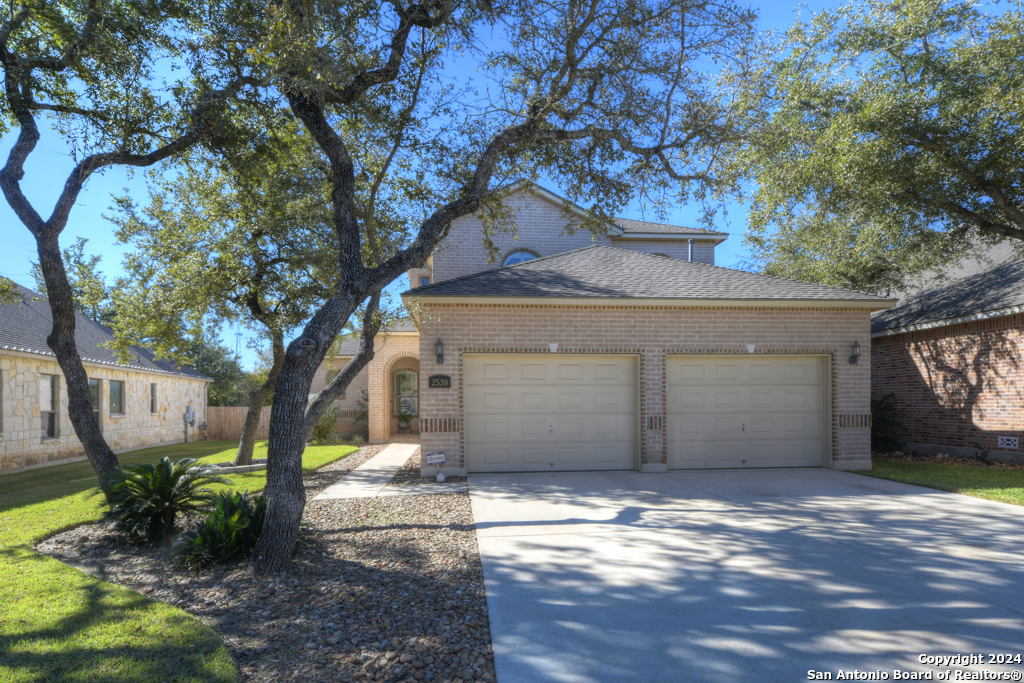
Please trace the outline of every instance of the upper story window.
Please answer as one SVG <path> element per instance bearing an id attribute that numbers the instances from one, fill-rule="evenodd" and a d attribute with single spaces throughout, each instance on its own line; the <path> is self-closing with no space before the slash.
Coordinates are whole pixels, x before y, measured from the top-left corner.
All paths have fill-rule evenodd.
<path id="1" fill-rule="evenodd" d="M 429 277 L 421 277 L 420 280 L 420 285 L 422 286 L 426 286 L 430 284 L 430 280 Z"/>
<path id="2" fill-rule="evenodd" d="M 515 251 L 507 256 L 502 263 L 503 267 L 513 265 L 538 258 L 536 255 L 528 251 Z"/>

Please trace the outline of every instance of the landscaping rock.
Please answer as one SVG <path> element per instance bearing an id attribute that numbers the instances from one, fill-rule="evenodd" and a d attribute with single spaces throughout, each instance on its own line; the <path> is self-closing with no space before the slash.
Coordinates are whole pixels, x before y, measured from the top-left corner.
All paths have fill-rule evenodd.
<path id="1" fill-rule="evenodd" d="M 98 577 L 142 591 L 148 589 L 151 598 L 181 606 L 218 631 L 236 659 L 244 681 L 381 681 L 424 680 L 433 683 L 455 683 L 467 669 L 478 679 L 495 681 L 482 573 L 467 493 L 309 502 L 291 574 L 268 578 L 247 577 L 244 564 L 217 566 L 196 573 L 170 561 L 167 551 L 128 545 L 108 526 L 85 526 L 47 539 L 37 549 Z M 305 478 L 308 499 L 384 448 L 371 445 Z M 199 516 L 183 519 L 182 529 L 198 522 Z"/>

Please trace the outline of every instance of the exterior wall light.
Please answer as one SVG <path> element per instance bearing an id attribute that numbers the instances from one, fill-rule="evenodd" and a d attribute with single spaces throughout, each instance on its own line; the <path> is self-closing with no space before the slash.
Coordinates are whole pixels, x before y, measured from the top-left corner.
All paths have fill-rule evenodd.
<path id="1" fill-rule="evenodd" d="M 436 355 L 436 361 L 438 365 L 443 364 L 444 360 L 444 344 L 439 337 L 435 345 Z"/>
<path id="2" fill-rule="evenodd" d="M 861 353 L 859 341 L 855 341 L 852 346 L 852 354 L 849 358 L 849 364 L 857 364 Z"/>

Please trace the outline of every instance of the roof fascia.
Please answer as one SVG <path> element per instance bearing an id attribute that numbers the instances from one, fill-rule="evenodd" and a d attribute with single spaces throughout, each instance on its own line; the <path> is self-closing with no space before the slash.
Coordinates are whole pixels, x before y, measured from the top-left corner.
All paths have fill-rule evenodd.
<path id="1" fill-rule="evenodd" d="M 182 373 L 170 372 L 106 362 L 82 359 L 83 366 L 107 369 L 117 369 L 128 372 L 134 372 L 165 377 L 179 378 L 210 383 L 216 381 L 211 378 L 193 376 Z M 46 358 L 58 363 L 56 356 L 51 353 L 20 349 L 15 349 L 0 347 L 0 356 L 6 355 L 33 359 Z"/>
<path id="2" fill-rule="evenodd" d="M 697 233 L 648 233 L 627 232 L 615 238 L 621 240 L 635 239 L 654 240 L 687 241 L 691 239 L 697 241 L 712 241 L 718 244 L 722 243 L 728 239 L 728 235 L 722 236 Z"/>
<path id="3" fill-rule="evenodd" d="M 567 297 L 511 297 L 487 296 L 403 295 L 403 300 L 416 298 L 427 304 L 488 304 L 511 305 L 517 304 L 590 306 L 594 305 L 624 307 L 647 306 L 676 307 L 724 307 L 747 308 L 751 307 L 802 308 L 834 307 L 863 309 L 873 311 L 883 310 L 895 307 L 899 303 L 895 300 L 848 300 L 836 299 L 832 300 L 810 299 L 725 299 L 653 298 Z"/>
<path id="4" fill-rule="evenodd" d="M 910 325 L 875 332 L 871 334 L 871 338 L 878 338 L 911 332 L 982 320 L 990 319 L 1024 312 L 1024 306 L 1015 306 L 986 312 Z"/>

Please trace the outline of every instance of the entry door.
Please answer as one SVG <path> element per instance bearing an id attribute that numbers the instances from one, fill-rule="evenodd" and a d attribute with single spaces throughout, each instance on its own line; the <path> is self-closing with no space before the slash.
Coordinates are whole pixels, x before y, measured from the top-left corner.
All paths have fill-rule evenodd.
<path id="1" fill-rule="evenodd" d="M 467 469 L 471 472 L 494 472 L 634 469 L 637 434 L 637 365 L 635 357 L 627 356 L 501 354 L 497 355 L 466 355 L 464 370 L 464 420 Z"/>
<path id="2" fill-rule="evenodd" d="M 668 448 L 669 469 L 822 466 L 825 445 L 823 360 L 813 357 L 738 357 L 670 357 L 666 364 Z"/>

